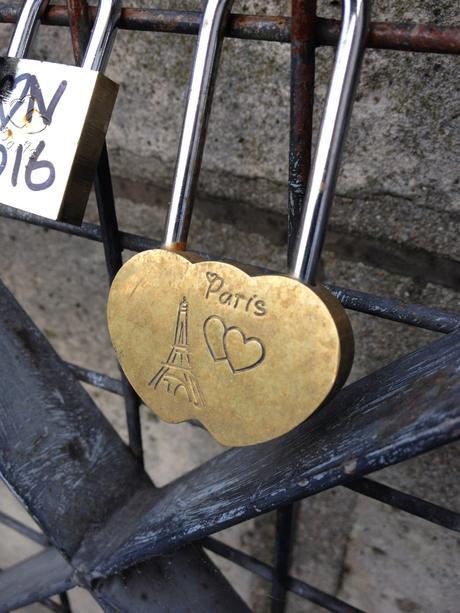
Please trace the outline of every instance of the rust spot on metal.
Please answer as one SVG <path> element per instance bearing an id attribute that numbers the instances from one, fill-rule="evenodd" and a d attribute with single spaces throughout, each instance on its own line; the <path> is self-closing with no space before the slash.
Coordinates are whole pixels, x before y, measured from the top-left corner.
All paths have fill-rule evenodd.
<path id="1" fill-rule="evenodd" d="M 288 239 L 288 256 L 290 260 L 301 217 L 304 197 L 310 169 L 314 79 L 316 33 L 316 1 L 306 2 L 302 0 L 293 0 L 292 5 L 291 66 L 291 99 L 290 122 L 289 177 Z"/>
<path id="2" fill-rule="evenodd" d="M 74 53 L 75 61 L 77 65 L 81 64 L 84 55 L 84 51 L 89 41 L 90 31 L 90 12 L 88 4 L 86 0 L 67 0 L 68 18 L 71 34 L 72 45 Z M 95 15 L 93 13 L 91 21 L 94 19 Z"/>
<path id="3" fill-rule="evenodd" d="M 421 52 L 460 54 L 460 27 L 445 27 L 420 24 L 400 24 L 381 22 L 372 22 L 367 41 L 367 47 L 375 48 Z M 335 45 L 338 40 L 340 28 L 340 22 L 333 20 L 318 18 L 318 42 L 322 45 Z"/>
<path id="4" fill-rule="evenodd" d="M 185 251 L 186 247 L 186 243 L 184 242 L 175 242 L 177 243 L 172 243 L 166 246 L 168 251 L 179 252 Z"/>
<path id="5" fill-rule="evenodd" d="M 436 26 L 421 24 L 400 24 L 381 22 L 372 22 L 370 29 L 367 46 L 374 48 L 453 54 L 460 54 L 460 27 Z M 197 34 L 202 13 L 194 11 L 166 11 L 155 9 L 124 8 L 118 26 L 122 29 L 130 30 L 168 32 L 182 34 Z M 226 35 L 230 37 L 288 43 L 291 39 L 291 18 L 286 16 L 246 15 L 232 14 L 229 19 Z M 340 25 L 336 20 L 317 18 L 315 33 L 317 45 L 335 46 L 338 40 Z M 69 26 L 69 12 L 65 6 L 51 5 L 42 18 L 43 23 L 55 26 Z M 87 7 L 86 0 L 67 0 L 72 7 L 73 22 L 83 23 L 84 15 L 87 10 L 90 25 L 95 19 L 96 7 Z M 0 6 L 0 23 L 15 23 L 19 10 L 15 5 Z M 308 2 L 305 9 L 309 10 L 312 2 Z"/>

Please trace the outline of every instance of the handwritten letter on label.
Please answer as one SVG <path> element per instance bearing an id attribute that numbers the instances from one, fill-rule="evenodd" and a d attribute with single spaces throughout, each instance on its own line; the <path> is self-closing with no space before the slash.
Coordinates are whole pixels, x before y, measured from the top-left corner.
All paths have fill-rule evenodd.
<path id="1" fill-rule="evenodd" d="M 97 73 L 83 70 L 75 67 L 23 59 L 7 59 L 0 62 L 0 202 L 29 212 L 56 219 L 62 203 L 77 152 L 82 129 L 85 123 Z"/>

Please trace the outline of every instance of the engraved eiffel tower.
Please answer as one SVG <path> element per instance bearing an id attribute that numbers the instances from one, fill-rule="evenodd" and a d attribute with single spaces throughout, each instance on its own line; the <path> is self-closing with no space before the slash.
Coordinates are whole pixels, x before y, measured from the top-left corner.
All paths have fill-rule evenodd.
<path id="1" fill-rule="evenodd" d="M 189 401 L 196 407 L 205 408 L 205 403 L 204 398 L 197 381 L 192 373 L 191 364 L 191 359 L 188 346 L 188 318 L 189 306 L 185 297 L 183 297 L 178 309 L 175 331 L 174 343 L 167 359 L 148 384 L 157 389 L 162 384 L 166 392 L 175 396 L 181 392 L 185 392 Z"/>

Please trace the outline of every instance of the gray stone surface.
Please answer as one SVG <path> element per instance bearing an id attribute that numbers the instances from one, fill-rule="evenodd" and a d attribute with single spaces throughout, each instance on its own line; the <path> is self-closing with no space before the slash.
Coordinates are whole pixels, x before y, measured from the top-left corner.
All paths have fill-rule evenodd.
<path id="1" fill-rule="evenodd" d="M 458 98 L 455 57 L 371 50 L 367 52 L 330 225 L 336 242 L 368 240 L 379 244 L 381 260 L 342 255 L 330 242 L 324 258 L 326 278 L 344 286 L 457 311 L 460 297 L 453 280 L 444 287 L 428 281 L 422 268 L 414 269 L 414 258 L 389 266 L 395 245 L 404 250 L 422 249 L 433 258 L 432 273 L 441 258 L 455 265 L 460 259 L 457 236 L 460 211 L 458 167 Z M 224 48 L 192 232 L 190 247 L 279 270 L 285 269 L 285 226 L 289 99 L 289 48 L 285 45 L 226 40 Z M 455 613 L 460 595 L 457 575 L 460 559 L 457 536 L 340 488 L 301 502 L 291 574 L 373 612 Z M 167 34 L 119 32 L 108 73 L 122 84 L 108 139 L 122 229 L 160 238 L 178 141 L 194 38 Z M 116 376 L 117 371 L 107 333 L 104 314 L 108 288 L 101 245 L 1 219 L 2 278 L 65 359 Z M 147 469 L 160 486 L 222 451 L 204 431 L 186 424 L 175 426 L 161 423 L 144 407 L 142 414 Z M 379 473 L 378 479 L 424 498 L 460 510 L 457 446 L 452 446 Z M 359 378 L 434 339 L 437 335 L 351 312 L 356 339 L 356 357 L 351 379 Z M 374 19 L 451 25 L 459 20 L 455 2 L 375 0 Z M 218 537 L 270 563 L 275 516 L 270 514 L 226 531 Z M 214 557 L 245 599 L 260 613 L 270 610 L 268 584 Z M 68 32 L 60 28 L 43 28 L 35 46 L 35 57 L 62 61 L 71 58 Z M 8 566 L 36 551 L 34 546 L 0 526 L 0 567 Z M 121 400 L 111 394 L 88 388 L 125 440 L 126 431 Z M 315 123 L 317 127 L 333 55 L 331 48 L 318 50 Z M 235 12 L 289 14 L 289 2 L 235 2 Z M 31 522 L 3 486 L 0 490 L 0 509 Z M 82 590 L 71 593 L 76 612 L 91 613 L 99 609 Z M 316 612 L 320 609 L 291 595 L 288 608 L 289 613 Z M 197 9 L 201 3 L 158 0 L 154 7 Z M 320 15 L 338 17 L 338 2 L 318 2 Z M 5 49 L 11 27 L 1 25 L 0 42 Z M 93 201 L 85 220 L 98 222 Z M 28 612 L 43 610 L 36 604 Z M 145 0 L 136 6 L 153 6 Z"/>
<path id="2" fill-rule="evenodd" d="M 353 526 L 351 530 L 343 568 L 344 573 L 339 592 L 340 596 L 367 611 L 383 613 L 402 612 L 441 611 L 445 613 L 455 613 L 458 609 L 458 599 L 460 595 L 458 576 L 460 541 L 457 534 L 372 500 L 360 497 L 353 513 Z M 460 494 L 459 481 L 451 478 L 459 468 L 458 455 L 459 445 L 457 444 L 383 471 L 377 475 L 378 480 L 450 508 L 458 508 Z M 447 473 L 450 478 L 439 477 Z"/>

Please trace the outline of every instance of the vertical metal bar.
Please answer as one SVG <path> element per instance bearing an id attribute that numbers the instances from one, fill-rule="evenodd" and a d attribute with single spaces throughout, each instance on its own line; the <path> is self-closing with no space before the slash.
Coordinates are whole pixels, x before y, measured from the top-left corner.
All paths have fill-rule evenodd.
<path id="1" fill-rule="evenodd" d="M 315 74 L 315 29 L 317 4 L 316 0 L 291 0 L 291 72 L 290 117 L 289 168 L 288 199 L 288 264 L 292 262 L 295 241 L 300 225 L 302 211 L 311 164 Z M 275 546 L 274 575 L 271 594 L 272 598 L 271 613 L 283 613 L 286 605 L 286 583 L 289 567 L 291 548 L 295 526 L 295 516 L 294 505 L 288 505 L 277 510 Z"/>
<path id="2" fill-rule="evenodd" d="M 293 261 L 289 268 L 291 276 L 311 284 L 315 283 L 317 269 L 325 235 L 330 209 L 335 189 L 340 160 L 359 76 L 361 63 L 370 20 L 371 0 L 342 0 L 342 11 L 341 32 L 328 92 L 326 99 L 315 155 L 302 214 L 301 224 L 295 242 Z"/>
<path id="3" fill-rule="evenodd" d="M 122 264 L 122 250 L 116 212 L 107 148 L 104 143 L 96 174 L 95 183 L 95 190 L 101 227 L 101 233 L 109 281 L 111 282 Z M 67 0 L 72 41 L 76 63 L 81 64 L 91 32 L 87 0 Z M 121 371 L 121 376 L 124 393 L 125 409 L 130 449 L 142 465 L 143 463 L 142 436 L 139 410 L 140 400 Z"/>
<path id="4" fill-rule="evenodd" d="M 62 592 L 64 593 L 59 594 L 59 598 L 61 605 L 61 611 L 64 613 L 71 613 L 70 601 L 69 600 L 67 592 Z"/>
<path id="5" fill-rule="evenodd" d="M 310 170 L 311 160 L 315 75 L 315 53 L 316 43 L 315 34 L 316 8 L 317 4 L 316 0 L 292 0 L 291 41 L 291 92 L 290 117 L 289 172 L 288 227 L 288 264 L 292 262 L 294 243 L 300 224 L 303 204 Z"/>
<path id="6" fill-rule="evenodd" d="M 294 536 L 296 513 L 296 505 L 291 504 L 286 506 L 281 507 L 277 510 L 276 519 L 275 552 L 273 569 L 273 579 L 271 593 L 271 613 L 284 613 L 286 605 L 286 598 L 288 585 L 289 569 L 291 554 L 291 548 Z"/>
<path id="7" fill-rule="evenodd" d="M 95 190 L 101 227 L 101 231 L 108 275 L 111 282 L 122 265 L 122 250 L 116 212 L 107 148 L 104 143 L 96 174 L 95 183 Z M 140 418 L 140 400 L 120 369 L 124 393 L 125 409 L 130 449 L 142 465 L 143 463 L 142 436 Z"/>
<path id="8" fill-rule="evenodd" d="M 77 65 L 80 65 L 83 59 L 84 53 L 91 33 L 89 13 L 89 8 L 87 2 L 84 0 L 67 0 L 67 5 L 69 17 L 69 23 L 71 38 L 75 61 Z"/>

